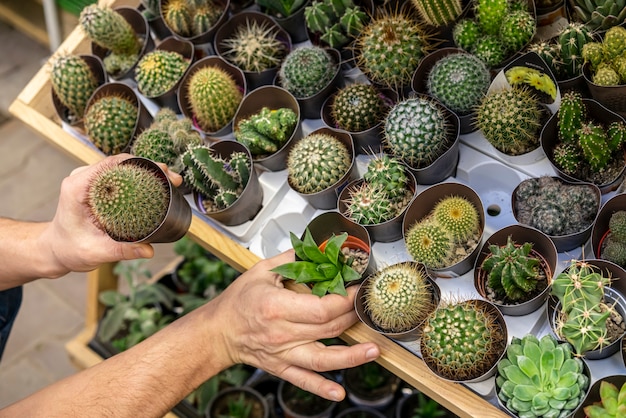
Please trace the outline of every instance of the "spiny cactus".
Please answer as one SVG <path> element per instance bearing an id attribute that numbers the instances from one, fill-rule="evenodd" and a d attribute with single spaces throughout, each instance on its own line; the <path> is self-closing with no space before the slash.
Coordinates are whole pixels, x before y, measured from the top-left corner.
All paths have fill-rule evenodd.
<path id="1" fill-rule="evenodd" d="M 609 232 L 603 243 L 601 250 L 601 258 L 615 263 L 623 267 L 626 267 L 626 211 L 622 210 L 617 210 L 609 217 Z"/>
<path id="2" fill-rule="evenodd" d="M 429 219 L 425 219 L 415 223 L 409 228 L 405 234 L 405 244 L 408 252 L 414 261 L 421 262 L 429 268 L 442 268 L 447 266 L 452 256 L 454 239 L 451 233 L 441 225 Z"/>
<path id="3" fill-rule="evenodd" d="M 149 235 L 163 220 L 167 211 L 169 202 L 169 186 L 152 171 L 142 166 L 131 164 L 115 164 L 99 170 L 89 182 L 87 204 L 97 225 L 116 241 L 132 242 L 140 240 Z"/>
<path id="4" fill-rule="evenodd" d="M 616 1 L 608 0 L 594 0 L 590 1 L 578 0 L 573 0 L 571 3 L 576 16 L 588 27 L 593 31 L 606 30 L 610 28 L 621 24 L 626 21 L 626 3 L 620 0 Z"/>
<path id="5" fill-rule="evenodd" d="M 501 39 L 494 35 L 484 35 L 479 37 L 475 44 L 471 49 L 472 53 L 485 62 L 486 65 L 491 68 L 497 67 L 507 57 L 506 48 Z"/>
<path id="6" fill-rule="evenodd" d="M 333 48 L 341 48 L 348 44 L 354 37 L 360 33 L 363 27 L 369 19 L 368 15 L 360 6 L 355 4 L 352 0 L 314 0 L 311 4 L 305 7 L 304 15 L 306 25 L 308 30 L 319 36 L 321 41 Z"/>
<path id="7" fill-rule="evenodd" d="M 619 210 L 611 215 L 609 222 L 609 228 L 611 232 L 612 237 L 617 240 L 626 243 L 626 211 Z"/>
<path id="8" fill-rule="evenodd" d="M 366 182 L 362 183 L 351 188 L 348 193 L 349 195 L 346 201 L 346 216 L 358 223 L 362 225 L 373 225 L 382 223 L 394 217 L 397 213 L 396 209 L 388 198 L 383 188 L 379 185 Z"/>
<path id="9" fill-rule="evenodd" d="M 412 0 L 413 6 L 417 9 L 422 20 L 429 25 L 434 26 L 445 26 L 450 24 L 460 17 L 463 7 L 461 0 Z"/>
<path id="10" fill-rule="evenodd" d="M 287 158 L 288 182 L 298 192 L 308 194 L 319 192 L 337 183 L 350 169 L 352 162 L 352 158 L 348 149 L 340 140 L 330 134 L 313 132 L 294 144 Z"/>
<path id="11" fill-rule="evenodd" d="M 466 241 L 479 232 L 480 228 L 478 211 L 472 202 L 461 196 L 447 196 L 436 203 L 432 211 L 433 219 L 451 233 L 455 241 L 459 242 Z"/>
<path id="12" fill-rule="evenodd" d="M 287 54 L 278 74 L 281 85 L 297 98 L 304 98 L 312 96 L 318 93 L 328 85 L 335 76 L 338 70 L 338 65 L 334 62 L 332 57 L 328 51 L 318 46 L 311 45 L 298 47 Z"/>
<path id="13" fill-rule="evenodd" d="M 174 51 L 158 50 L 154 50 L 143 56 L 139 61 L 135 70 L 135 78 L 138 90 L 148 98 L 153 98 L 161 95 L 171 90 L 182 77 L 187 68 L 189 67 L 190 61 L 181 54 Z"/>
<path id="14" fill-rule="evenodd" d="M 543 115 L 537 99 L 525 88 L 518 87 L 491 92 L 485 97 L 477 109 L 477 124 L 487 140 L 499 151 L 509 155 L 521 155 L 539 147 L 539 135 Z"/>
<path id="15" fill-rule="evenodd" d="M 626 50 L 626 28 L 619 26 L 615 26 L 607 30 L 602 41 L 602 43 L 604 50 L 605 56 L 607 60 L 611 60 L 623 55 Z"/>
<path id="16" fill-rule="evenodd" d="M 561 68 L 563 71 L 562 79 L 568 79 L 580 75 L 582 70 L 582 66 L 584 62 L 582 55 L 582 51 L 585 44 L 594 40 L 589 29 L 579 22 L 570 22 L 561 29 L 558 36 L 558 42 L 560 45 L 560 54 L 563 64 Z"/>
<path id="17" fill-rule="evenodd" d="M 84 119 L 86 133 L 91 142 L 106 155 L 113 155 L 121 153 L 131 140 L 137 123 L 138 114 L 139 110 L 137 105 L 134 101 L 127 97 L 112 95 L 114 96 L 103 96 L 94 100 L 86 110 Z"/>
<path id="18" fill-rule="evenodd" d="M 610 65 L 606 64 L 601 64 L 596 70 L 592 76 L 592 82 L 599 86 L 615 86 L 620 84 L 620 76 Z"/>
<path id="19" fill-rule="evenodd" d="M 231 36 L 222 40 L 220 46 L 225 49 L 222 54 L 224 58 L 244 71 L 251 72 L 259 72 L 278 67 L 287 54 L 288 50 L 286 43 L 278 38 L 278 27 L 266 21 L 259 22 L 247 19 L 244 25 L 239 25 Z"/>
<path id="20" fill-rule="evenodd" d="M 626 84 L 626 45 L 626 29 L 620 26 L 616 26 L 609 29 L 605 34 L 601 42 L 589 42 L 585 44 L 582 50 L 582 55 L 585 62 L 589 62 L 592 82 L 601 86 L 612 86 Z"/>
<path id="21" fill-rule="evenodd" d="M 216 24 L 220 17 L 225 11 L 223 6 L 211 0 L 199 2 L 194 2 L 187 0 L 170 0 L 162 6 L 162 12 L 163 18 L 167 26 L 176 34 L 183 37 L 191 37 L 203 34 Z"/>
<path id="22" fill-rule="evenodd" d="M 52 88 L 61 102 L 67 107 L 73 117 L 77 119 L 82 119 L 87 103 L 89 99 L 98 86 L 98 80 L 89 66 L 84 59 L 77 55 L 68 54 L 66 55 L 58 55 L 53 58 L 50 74 L 50 79 Z"/>
<path id="23" fill-rule="evenodd" d="M 558 80 L 562 71 L 561 68 L 562 63 L 560 59 L 560 43 L 549 41 L 538 41 L 536 42 L 531 42 L 526 49 L 529 52 L 534 52 L 545 62 L 552 73 Z"/>
<path id="24" fill-rule="evenodd" d="M 462 19 L 454 25 L 452 34 L 455 45 L 464 50 L 468 51 L 472 51 L 479 38 L 483 37 L 483 34 L 477 22 L 472 19 Z"/>
<path id="25" fill-rule="evenodd" d="M 271 109 L 267 107 L 263 107 L 260 111 L 246 118 L 240 120 L 234 130 L 236 140 L 246 145 L 253 155 L 265 155 L 273 153 L 279 150 L 287 141 L 291 136 L 298 121 L 296 113 L 291 109 L 287 108 Z"/>
<path id="26" fill-rule="evenodd" d="M 578 130 L 582 127 L 582 123 L 586 118 L 587 111 L 580 92 L 572 90 L 564 93 L 561 100 L 561 104 L 557 113 L 558 121 L 559 139 L 566 143 L 576 143 L 578 139 L 577 134 Z"/>
<path id="27" fill-rule="evenodd" d="M 371 183 L 381 185 L 391 200 L 396 204 L 406 201 L 407 195 L 413 194 L 409 189 L 410 181 L 405 171 L 405 166 L 397 159 L 386 154 L 380 154 L 371 159 L 368 164 L 367 170 L 363 175 L 364 180 Z"/>
<path id="28" fill-rule="evenodd" d="M 626 416 L 626 384 L 622 384 L 621 388 L 607 380 L 601 380 L 599 390 L 600 402 L 585 406 L 584 409 L 585 414 L 590 418 L 617 418 L 622 416 Z"/>
<path id="29" fill-rule="evenodd" d="M 535 34 L 537 25 L 534 17 L 529 12 L 522 10 L 518 10 L 508 13 L 502 22 L 499 31 L 499 36 L 506 48 L 510 51 L 518 51 L 531 41 Z"/>
<path id="30" fill-rule="evenodd" d="M 425 168 L 438 158 L 449 148 L 452 140 L 443 108 L 436 100 L 421 96 L 415 98 L 405 99 L 395 104 L 389 112 L 384 123 L 384 140 L 391 153 L 413 168 Z"/>
<path id="31" fill-rule="evenodd" d="M 477 0 L 475 3 L 475 7 L 474 11 L 478 22 L 483 32 L 488 35 L 498 35 L 501 24 L 507 15 L 508 9 L 508 4 L 507 0 Z"/>
<path id="32" fill-rule="evenodd" d="M 577 132 L 581 149 L 586 160 L 594 170 L 599 170 L 607 166 L 612 156 L 614 150 L 610 148 L 606 132 L 602 126 L 596 123 L 590 121 L 586 123 L 583 123 L 581 128 Z"/>
<path id="33" fill-rule="evenodd" d="M 457 381 L 464 381 L 474 379 L 483 375 L 496 364 L 506 347 L 505 333 L 490 305 L 482 303 L 478 300 L 468 300 L 460 302 L 448 301 L 443 301 L 427 319 L 424 326 L 420 344 L 420 351 L 425 362 L 436 374 L 444 378 Z"/>
<path id="34" fill-rule="evenodd" d="M 489 71 L 484 62 L 473 55 L 466 53 L 454 53 L 442 58 L 434 64 L 428 75 L 427 84 L 428 93 L 439 100 L 452 111 L 461 115 L 467 114 L 473 111 L 475 106 L 479 104 L 489 88 L 491 80 Z"/>
<path id="35" fill-rule="evenodd" d="M 188 95 L 191 109 L 201 129 L 208 132 L 214 132 L 219 130 L 230 122 L 234 116 L 239 105 L 243 97 L 243 93 L 232 76 L 220 68 L 212 66 L 208 66 L 199 69 L 192 75 L 188 82 Z"/>
<path id="36" fill-rule="evenodd" d="M 350 132 L 360 132 L 371 128 L 381 122 L 387 107 L 382 97 L 371 84 L 357 83 L 353 83 L 341 89 L 336 93 L 331 105 L 330 113 L 333 120 L 337 123 L 338 127 Z"/>
<path id="37" fill-rule="evenodd" d="M 193 14 L 191 25 L 193 35 L 200 35 L 210 30 L 217 22 L 222 14 L 225 13 L 224 8 L 216 2 L 209 1 L 196 8 Z"/>
<path id="38" fill-rule="evenodd" d="M 433 287 L 429 282 L 425 269 L 416 263 L 405 262 L 388 266 L 378 271 L 368 279 L 364 294 L 364 308 L 374 324 L 386 332 L 403 332 L 414 328 L 424 321 L 429 314 L 435 309 L 436 305 L 433 295 Z"/>

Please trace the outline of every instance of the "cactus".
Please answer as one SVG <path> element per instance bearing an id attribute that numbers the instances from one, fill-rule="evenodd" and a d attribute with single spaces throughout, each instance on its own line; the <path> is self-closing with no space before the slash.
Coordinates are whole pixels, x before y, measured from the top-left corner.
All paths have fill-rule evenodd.
<path id="1" fill-rule="evenodd" d="M 595 31 L 602 30 L 606 30 L 626 22 L 626 3 L 621 0 L 594 0 L 590 1 L 578 0 L 573 0 L 571 3 L 576 16 L 591 30 Z"/>
<path id="2" fill-rule="evenodd" d="M 599 390 L 600 402 L 585 406 L 583 409 L 586 415 L 590 418 L 617 418 L 622 416 L 626 416 L 626 384 L 624 384 L 619 388 L 614 384 L 606 380 L 601 380 Z"/>
<path id="3" fill-rule="evenodd" d="M 592 75 L 592 82 L 599 86 L 615 86 L 620 84 L 620 76 L 610 65 L 606 64 L 601 64 Z"/>
<path id="4" fill-rule="evenodd" d="M 230 37 L 222 40 L 220 46 L 224 48 L 223 57 L 234 65 L 248 72 L 260 72 L 274 68 L 278 68 L 281 62 L 288 53 L 288 49 L 286 44 L 278 38 L 278 29 L 275 25 L 270 24 L 266 21 L 259 23 L 255 21 L 246 20 L 245 25 L 238 26 Z"/>
<path id="5" fill-rule="evenodd" d="M 579 148 L 575 144 L 563 143 L 558 143 L 553 150 L 553 156 L 556 166 L 566 174 L 573 175 L 579 171 L 581 167 L 582 154 Z"/>
<path id="6" fill-rule="evenodd" d="M 456 242 L 463 242 L 480 232 L 479 214 L 474 204 L 467 199 L 461 196 L 448 196 L 437 202 L 432 211 L 433 219 L 443 227 L 448 230 Z"/>
<path id="7" fill-rule="evenodd" d="M 453 28 L 453 40 L 456 46 L 469 52 L 473 51 L 475 45 L 483 34 L 477 22 L 472 19 L 461 19 Z"/>
<path id="8" fill-rule="evenodd" d="M 611 215 L 609 222 L 609 228 L 611 232 L 611 237 L 617 241 L 626 243 L 626 211 L 622 210 L 618 210 Z"/>
<path id="9" fill-rule="evenodd" d="M 608 139 L 606 132 L 602 126 L 593 122 L 583 123 L 581 128 L 576 132 L 579 138 L 579 143 L 585 159 L 590 165 L 592 169 L 599 170 L 607 166 L 611 160 L 613 151 L 609 146 Z"/>
<path id="10" fill-rule="evenodd" d="M 395 204 L 405 201 L 407 196 L 413 195 L 411 189 L 409 191 L 410 181 L 405 171 L 405 166 L 396 159 L 386 154 L 380 154 L 369 161 L 366 172 L 363 175 L 364 180 L 368 182 L 380 185 Z"/>
<path id="11" fill-rule="evenodd" d="M 346 201 L 346 210 L 345 215 L 360 225 L 376 225 L 388 221 L 397 215 L 396 209 L 392 204 L 383 188 L 379 185 L 366 182 L 362 183 L 351 188 L 348 193 L 349 195 Z"/>
<path id="12" fill-rule="evenodd" d="M 518 10 L 508 13 L 502 22 L 499 31 L 499 36 L 506 48 L 510 51 L 515 52 L 520 50 L 531 41 L 535 34 L 537 25 L 535 19 L 528 11 Z"/>
<path id="13" fill-rule="evenodd" d="M 80 56 L 67 54 L 54 57 L 50 74 L 50 79 L 52 88 L 62 104 L 67 107 L 72 117 L 82 119 L 88 101 L 91 96 L 98 86 L 98 81 L 90 67 Z"/>
<path id="14" fill-rule="evenodd" d="M 263 107 L 260 111 L 246 118 L 240 120 L 234 130 L 236 140 L 246 145 L 252 155 L 265 155 L 273 153 L 279 150 L 288 140 L 292 134 L 298 121 L 296 114 L 292 109 L 286 108 L 281 108 L 273 110 L 267 107 Z"/>
<path id="15" fill-rule="evenodd" d="M 429 49 L 428 38 L 421 26 L 410 18 L 400 13 L 387 12 L 369 21 L 356 41 L 357 63 L 360 70 L 372 81 L 390 88 L 398 90 L 410 84 L 411 79 L 421 59 L 425 56 Z"/>
<path id="16" fill-rule="evenodd" d="M 584 62 L 589 62 L 591 66 L 592 71 L 598 68 L 599 65 L 604 61 L 605 57 L 605 51 L 603 46 L 601 42 L 588 42 L 583 45 L 582 52 L 581 52 Z"/>
<path id="17" fill-rule="evenodd" d="M 436 307 L 433 297 L 433 288 L 430 284 L 425 269 L 416 263 L 405 262 L 388 266 L 378 271 L 367 280 L 364 292 L 364 308 L 374 324 L 386 332 L 404 332 L 414 328 L 424 321 L 427 317 Z"/>
<path id="18" fill-rule="evenodd" d="M 339 181 L 348 171 L 352 164 L 352 157 L 347 147 L 337 138 L 329 134 L 313 132 L 294 144 L 287 158 L 288 180 L 289 185 L 299 192 L 305 194 L 317 193 L 330 187 Z"/>
<path id="19" fill-rule="evenodd" d="M 431 26 L 446 26 L 458 19 L 461 14 L 463 7 L 461 0 L 411 0 L 412 4 L 417 10 L 422 20 L 427 24 Z"/>
<path id="20" fill-rule="evenodd" d="M 109 96 L 103 96 L 94 100 L 86 110 L 84 119 L 86 133 L 91 142 L 106 155 L 113 155 L 121 153 L 130 142 L 134 132 L 137 121 L 139 109 L 134 101 L 127 97 Z"/>
<path id="21" fill-rule="evenodd" d="M 578 141 L 577 133 L 586 117 L 586 108 L 582 96 L 579 92 L 571 90 L 562 95 L 561 104 L 557 112 L 558 123 L 559 139 L 563 142 L 572 144 Z"/>
<path id="22" fill-rule="evenodd" d="M 537 42 L 533 42 L 527 47 L 527 51 L 536 53 L 547 65 L 554 76 L 558 79 L 562 71 L 561 67 L 562 63 L 560 60 L 560 46 L 557 42 L 545 41 L 539 41 Z"/>
<path id="23" fill-rule="evenodd" d="M 225 71 L 217 67 L 208 66 L 198 69 L 191 77 L 188 83 L 188 95 L 191 109 L 201 129 L 208 132 L 213 132 L 217 131 L 229 123 L 234 116 L 239 105 L 243 97 L 243 93 L 231 75 Z"/>
<path id="24" fill-rule="evenodd" d="M 359 132 L 367 130 L 380 123 L 384 117 L 386 106 L 385 102 L 381 96 L 371 84 L 355 83 L 342 88 L 336 93 L 332 102 L 330 111 L 332 119 L 337 123 L 338 127 L 350 132 Z"/>
<path id="25" fill-rule="evenodd" d="M 487 140 L 499 151 L 509 155 L 518 155 L 526 153 L 539 146 L 539 132 L 541 127 L 542 111 L 536 98 L 525 88 L 518 87 L 510 89 L 504 89 L 492 92 L 485 97 L 479 106 L 477 112 L 477 124 Z"/>
<path id="26" fill-rule="evenodd" d="M 224 13 L 224 9 L 216 3 L 210 1 L 196 8 L 192 17 L 191 24 L 192 34 L 195 36 L 200 35 L 208 31 L 216 24 L 220 17 Z"/>
<path id="27" fill-rule="evenodd" d="M 425 323 L 420 343 L 420 351 L 425 362 L 436 374 L 444 378 L 457 381 L 471 380 L 482 376 L 494 366 L 506 347 L 505 333 L 494 312 L 489 309 L 492 305 L 486 305 L 477 300 L 468 300 L 460 302 L 445 301 L 428 317 Z"/>
<path id="28" fill-rule="evenodd" d="M 439 268 L 446 267 L 452 258 L 454 239 L 451 233 L 441 225 L 429 219 L 426 219 L 415 223 L 405 232 L 405 244 L 408 252 L 413 260 L 422 263 L 428 268 Z"/>
<path id="29" fill-rule="evenodd" d="M 484 35 L 478 39 L 472 49 L 472 53 L 482 60 L 488 67 L 493 68 L 499 65 L 506 57 L 506 48 L 503 42 L 495 35 Z"/>
<path id="30" fill-rule="evenodd" d="M 424 97 L 418 97 L 403 100 L 395 104 L 387 115 L 384 126 L 384 140 L 391 153 L 413 168 L 423 168 L 428 166 L 443 154 L 449 147 L 451 143 L 448 126 L 442 106 L 435 100 Z"/>
<path id="31" fill-rule="evenodd" d="M 339 69 L 337 64 L 333 60 L 328 51 L 323 48 L 311 45 L 312 46 L 302 46 L 295 49 L 288 53 L 280 69 L 278 74 L 281 85 L 297 98 L 304 98 L 312 96 L 318 93 L 326 87 L 335 76 Z"/>
<path id="32" fill-rule="evenodd" d="M 507 0 L 476 0 L 475 5 L 475 15 L 483 33 L 494 36 L 498 35 L 501 24 L 507 15 L 508 9 L 508 5 Z"/>
<path id="33" fill-rule="evenodd" d="M 369 19 L 367 13 L 359 6 L 354 4 L 352 0 L 314 0 L 310 5 L 306 6 L 304 11 L 305 21 L 308 30 L 321 37 L 319 39 L 332 48 L 340 48 L 348 44 L 354 37 L 360 33 L 362 29 Z"/>
<path id="34" fill-rule="evenodd" d="M 583 24 L 576 22 L 570 22 L 561 29 L 558 35 L 558 41 L 560 48 L 561 61 L 563 62 L 562 68 L 563 72 L 562 77 L 564 79 L 572 78 L 581 74 L 582 66 L 584 62 L 582 55 L 582 50 L 585 44 L 594 40 L 591 33 Z"/>
<path id="35" fill-rule="evenodd" d="M 163 8 L 163 18 L 165 22 L 172 31 L 179 36 L 188 37 L 192 35 L 193 31 L 192 27 L 193 9 L 186 0 L 169 0 Z"/>
<path id="36" fill-rule="evenodd" d="M 135 78 L 138 90 L 148 98 L 153 98 L 161 95 L 171 90 L 182 77 L 191 62 L 178 52 L 162 50 L 156 50 L 148 53 L 141 58 L 137 64 L 135 72 Z"/>
<path id="37" fill-rule="evenodd" d="M 148 20 L 152 20 L 160 15 L 160 0 L 140 0 L 140 4 L 144 7 L 143 14 Z"/>
<path id="38" fill-rule="evenodd" d="M 455 113 L 462 115 L 472 112 L 482 99 L 489 87 L 491 80 L 489 71 L 484 62 L 473 55 L 466 53 L 454 53 L 442 58 L 434 64 L 429 73 L 427 81 L 427 87 L 428 93 L 436 98 Z"/>
<path id="39" fill-rule="evenodd" d="M 130 164 L 116 164 L 105 167 L 97 172 L 89 182 L 87 204 L 96 224 L 112 238 L 118 241 L 132 242 L 140 240 L 149 235 L 163 221 L 169 205 L 169 186 L 151 170 L 141 166 Z"/>
<path id="40" fill-rule="evenodd" d="M 622 267 L 626 266 L 626 243 L 607 238 L 606 243 L 602 250 L 602 258 L 608 261 L 610 261 Z"/>

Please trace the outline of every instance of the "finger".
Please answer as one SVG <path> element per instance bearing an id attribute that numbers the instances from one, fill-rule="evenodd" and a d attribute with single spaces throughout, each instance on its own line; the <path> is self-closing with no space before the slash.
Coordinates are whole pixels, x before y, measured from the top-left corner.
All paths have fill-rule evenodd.
<path id="1" fill-rule="evenodd" d="M 169 168 L 165 163 L 159 162 L 155 162 L 164 172 L 167 176 L 172 184 L 176 187 L 180 186 L 181 185 L 183 180 L 181 175 L 169 169 Z"/>
<path id="2" fill-rule="evenodd" d="M 321 297 L 308 293 L 298 293 L 288 290 L 286 290 L 276 302 L 280 310 L 290 313 L 287 316 L 292 323 L 311 324 L 323 324 L 328 323 L 340 317 L 349 312 L 354 311 L 354 294 L 350 293 L 346 296 L 331 294 Z"/>
<path id="3" fill-rule="evenodd" d="M 327 346 L 320 342 L 316 341 L 298 346 L 289 351 L 288 356 L 289 363 L 300 368 L 322 372 L 355 367 L 374 360 L 379 357 L 380 351 L 377 345 L 369 342 L 357 344 L 351 346 L 345 345 L 335 345 Z"/>
<path id="4" fill-rule="evenodd" d="M 340 384 L 317 373 L 296 367 L 290 367 L 282 371 L 278 376 L 292 384 L 316 395 L 332 401 L 339 402 L 345 398 L 345 390 Z"/>

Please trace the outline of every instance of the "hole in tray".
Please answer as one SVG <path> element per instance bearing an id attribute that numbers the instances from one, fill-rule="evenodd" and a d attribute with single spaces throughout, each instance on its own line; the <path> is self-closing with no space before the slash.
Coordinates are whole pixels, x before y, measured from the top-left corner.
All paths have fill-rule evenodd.
<path id="1" fill-rule="evenodd" d="M 487 214 L 490 216 L 498 216 L 501 212 L 501 207 L 498 205 L 494 204 L 487 206 Z"/>

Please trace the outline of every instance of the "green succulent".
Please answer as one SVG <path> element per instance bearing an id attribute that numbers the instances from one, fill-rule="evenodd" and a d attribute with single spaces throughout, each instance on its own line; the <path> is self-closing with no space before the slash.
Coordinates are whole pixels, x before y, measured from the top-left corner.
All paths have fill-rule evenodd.
<path id="1" fill-rule="evenodd" d="M 84 118 L 86 132 L 89 139 L 97 148 L 107 155 L 115 155 L 120 153 L 128 146 L 132 139 L 138 119 L 139 109 L 135 101 L 128 97 L 115 95 L 104 95 L 94 99 L 86 110 Z"/>
<path id="2" fill-rule="evenodd" d="M 573 0 L 571 4 L 576 15 L 586 26 L 595 31 L 602 30 L 606 30 L 621 24 L 626 21 L 626 3 L 622 0 L 593 0 L 589 1 L 577 0 Z"/>
<path id="3" fill-rule="evenodd" d="M 291 109 L 287 108 L 271 109 L 267 107 L 263 107 L 260 111 L 246 118 L 240 119 L 234 130 L 235 139 L 244 144 L 250 151 L 252 155 L 264 155 L 271 154 L 279 150 L 290 138 L 298 122 L 297 114 Z"/>
<path id="4" fill-rule="evenodd" d="M 405 234 L 405 244 L 408 252 L 414 261 L 421 262 L 429 268 L 441 268 L 447 266 L 451 258 L 452 258 L 454 239 L 451 233 L 441 225 L 431 220 L 427 219 L 415 223 L 409 228 Z"/>
<path id="5" fill-rule="evenodd" d="M 590 418 L 617 418 L 621 416 L 626 416 L 626 384 L 622 384 L 620 388 L 616 385 L 606 380 L 602 380 L 599 387 L 600 402 L 595 404 L 589 405 L 584 407 L 585 414 Z"/>
<path id="6" fill-rule="evenodd" d="M 372 84 L 358 83 L 354 83 L 340 89 L 335 95 L 331 105 L 331 117 L 337 123 L 338 127 L 350 132 L 361 132 L 371 128 L 381 122 L 384 118 L 387 107 L 384 100 Z"/>
<path id="7" fill-rule="evenodd" d="M 369 19 L 368 14 L 364 11 L 362 7 L 356 4 L 351 0 L 313 0 L 310 5 L 306 6 L 304 11 L 305 23 L 309 31 L 319 36 L 321 41 L 332 48 L 338 49 L 345 46 L 359 34 Z"/>
<path id="8" fill-rule="evenodd" d="M 311 45 L 296 48 L 287 54 L 282 64 L 278 74 L 281 85 L 297 98 L 304 98 L 312 96 L 320 92 L 331 82 L 338 70 L 338 65 L 334 62 L 332 57 L 326 49 L 317 46 Z"/>
<path id="9" fill-rule="evenodd" d="M 460 242 L 466 241 L 476 234 L 480 232 L 479 215 L 475 205 L 463 196 L 446 196 L 436 203 L 432 211 L 433 220 L 449 231 L 455 241 Z"/>

